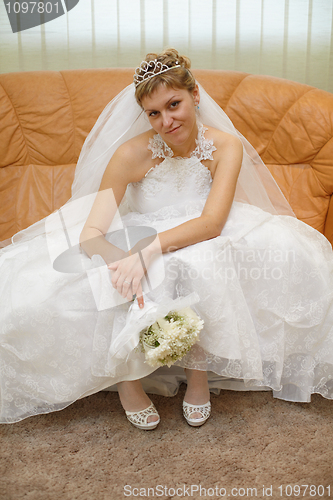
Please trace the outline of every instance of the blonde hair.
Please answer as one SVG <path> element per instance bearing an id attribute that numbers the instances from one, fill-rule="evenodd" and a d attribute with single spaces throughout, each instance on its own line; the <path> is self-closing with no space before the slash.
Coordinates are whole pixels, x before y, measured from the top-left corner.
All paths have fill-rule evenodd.
<path id="1" fill-rule="evenodd" d="M 194 76 L 190 70 L 191 62 L 188 57 L 179 55 L 176 49 L 170 48 L 159 54 L 152 53 L 148 53 L 145 58 L 145 62 L 149 62 L 155 60 L 171 68 L 170 70 L 143 81 L 136 87 L 135 94 L 136 99 L 139 105 L 142 106 L 142 97 L 149 96 L 161 85 L 177 89 L 185 89 L 191 92 L 195 89 L 196 84 Z M 144 74 L 144 70 L 140 70 L 138 74 Z M 180 64 L 180 67 L 173 67 Z"/>

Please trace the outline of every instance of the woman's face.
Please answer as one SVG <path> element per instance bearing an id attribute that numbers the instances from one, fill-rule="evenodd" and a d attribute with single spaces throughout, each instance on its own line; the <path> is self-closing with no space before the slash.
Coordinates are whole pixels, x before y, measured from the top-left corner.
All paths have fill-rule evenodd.
<path id="1" fill-rule="evenodd" d="M 199 91 L 197 86 L 192 93 L 184 89 L 175 89 L 161 85 L 149 96 L 142 97 L 142 106 L 153 128 L 174 152 L 183 152 L 182 156 L 187 154 L 187 148 L 191 153 L 197 137 L 196 112 L 196 106 L 199 102 Z"/>

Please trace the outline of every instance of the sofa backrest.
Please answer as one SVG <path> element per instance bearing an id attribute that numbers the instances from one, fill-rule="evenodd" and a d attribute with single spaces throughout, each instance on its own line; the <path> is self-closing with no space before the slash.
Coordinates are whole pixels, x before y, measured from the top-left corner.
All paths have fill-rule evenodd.
<path id="1" fill-rule="evenodd" d="M 133 69 L 111 69 L 71 70 L 58 72 L 50 71 L 0 74 L 0 240 L 5 239 L 60 207 L 70 196 L 75 167 L 83 142 L 106 104 L 123 88 L 132 81 Z M 208 92 L 227 113 L 237 128 L 257 150 L 277 181 L 293 209 L 297 217 L 324 233 L 329 240 L 333 243 L 333 142 L 332 138 L 333 122 L 333 95 L 315 88 L 281 79 L 230 71 L 195 70 L 195 76 Z"/>

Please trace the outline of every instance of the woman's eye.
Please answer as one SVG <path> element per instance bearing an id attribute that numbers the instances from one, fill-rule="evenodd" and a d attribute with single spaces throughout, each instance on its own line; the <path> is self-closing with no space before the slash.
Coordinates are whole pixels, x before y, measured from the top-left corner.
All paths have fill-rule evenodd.
<path id="1" fill-rule="evenodd" d="M 157 114 L 157 112 L 155 111 L 153 111 L 149 113 L 149 117 L 155 117 Z"/>
<path id="2" fill-rule="evenodd" d="M 175 101 L 171 103 L 171 107 L 173 108 L 177 107 L 180 101 Z"/>

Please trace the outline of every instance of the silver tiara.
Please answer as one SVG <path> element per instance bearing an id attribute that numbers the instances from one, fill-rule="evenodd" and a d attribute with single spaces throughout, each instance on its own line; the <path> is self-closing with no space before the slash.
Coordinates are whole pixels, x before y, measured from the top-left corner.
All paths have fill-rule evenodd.
<path id="1" fill-rule="evenodd" d="M 143 60 L 140 65 L 136 68 L 133 79 L 136 88 L 140 83 L 141 83 L 169 70 L 180 67 L 182 66 L 176 60 L 176 65 L 170 67 L 162 63 L 156 59 L 148 62 Z"/>

